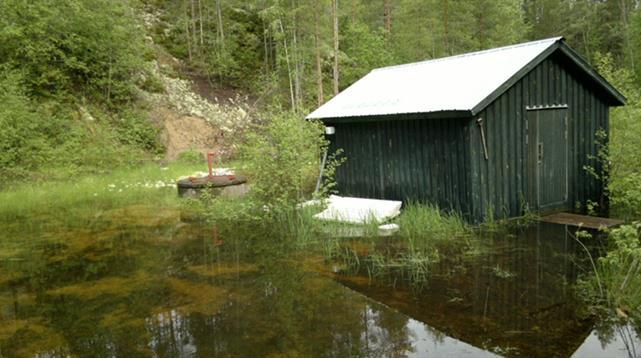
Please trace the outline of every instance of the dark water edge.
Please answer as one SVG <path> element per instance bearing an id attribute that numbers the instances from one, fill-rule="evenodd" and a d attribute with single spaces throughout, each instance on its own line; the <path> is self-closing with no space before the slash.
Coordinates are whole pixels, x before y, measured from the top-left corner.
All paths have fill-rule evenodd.
<path id="1" fill-rule="evenodd" d="M 420 288 L 398 281 L 377 278 L 358 270 L 334 271 L 319 253 L 300 249 L 251 228 L 211 226 L 181 222 L 179 210 L 133 206 L 101 213 L 95 220 L 77 225 L 46 225 L 47 216 L 34 218 L 38 223 L 4 223 L 0 243 L 0 357 L 29 356 L 270 356 L 495 356 L 628 356 L 626 349 L 636 355 L 639 341 L 632 326 L 594 329 L 595 321 L 585 314 L 583 304 L 574 296 L 573 283 L 586 269 L 585 252 L 563 226 L 542 224 L 505 233 L 487 234 L 482 238 L 490 249 L 472 257 L 446 257 L 435 266 L 428 281 Z"/>
<path id="2" fill-rule="evenodd" d="M 571 356 L 591 332 L 595 321 L 585 312 L 585 307 L 577 297 L 573 285 L 581 273 L 589 273 L 592 269 L 585 250 L 574 238 L 573 231 L 559 225 L 542 223 L 523 228 L 516 228 L 507 233 L 485 233 L 482 238 L 489 247 L 488 252 L 464 259 L 446 256 L 434 267 L 427 284 L 419 288 L 396 282 L 393 290 L 389 290 L 389 283 L 383 283 L 364 272 L 346 275 L 337 275 L 337 281 L 375 300 L 386 304 L 413 318 L 426 323 L 451 337 L 455 337 L 474 346 L 505 355 L 514 356 Z"/>

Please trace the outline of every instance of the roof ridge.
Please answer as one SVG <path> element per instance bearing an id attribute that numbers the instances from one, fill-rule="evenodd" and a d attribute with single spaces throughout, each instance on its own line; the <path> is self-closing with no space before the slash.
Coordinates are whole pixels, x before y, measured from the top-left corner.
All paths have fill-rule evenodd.
<path id="1" fill-rule="evenodd" d="M 535 45 L 546 42 L 554 43 L 564 38 L 562 36 L 558 36 L 549 38 L 531 41 L 518 44 L 511 45 L 483 50 L 455 55 L 420 61 L 396 65 L 387 66 L 374 69 L 371 72 L 388 70 L 398 68 L 415 66 L 424 64 L 444 61 L 449 60 L 474 56 L 490 53 L 513 49 L 516 48 Z"/>

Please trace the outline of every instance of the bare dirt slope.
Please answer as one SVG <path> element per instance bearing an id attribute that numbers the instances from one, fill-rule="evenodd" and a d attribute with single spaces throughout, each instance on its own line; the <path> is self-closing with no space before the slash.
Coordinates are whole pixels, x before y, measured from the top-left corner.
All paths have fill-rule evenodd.
<path id="1" fill-rule="evenodd" d="M 180 153 L 190 150 L 205 153 L 212 151 L 221 157 L 226 158 L 233 155 L 238 138 L 250 120 L 248 112 L 250 112 L 247 97 L 230 88 L 219 88 L 205 76 L 189 69 L 179 60 L 172 56 L 161 46 L 154 43 L 152 38 L 148 36 L 148 40 L 155 49 L 156 59 L 148 63 L 150 73 L 158 80 L 161 91 L 141 93 L 152 109 L 150 113 L 150 120 L 157 125 L 161 133 L 161 140 L 166 149 L 166 158 L 170 160 L 176 159 Z M 156 15 L 148 13 L 144 20 L 148 28 L 158 19 Z"/>
<path id="2" fill-rule="evenodd" d="M 161 131 L 161 139 L 166 149 L 166 158 L 172 160 L 185 151 L 191 150 L 200 152 L 204 154 L 211 151 L 222 157 L 228 157 L 233 154 L 237 138 L 249 122 L 247 99 L 229 89 L 218 90 L 208 81 L 200 81 L 196 84 L 188 75 L 183 72 L 183 67 L 176 58 L 166 59 L 166 53 L 152 64 L 154 73 L 160 81 L 164 90 L 160 93 L 147 93 L 146 95 L 151 105 L 150 119 L 157 124 Z"/>
<path id="3" fill-rule="evenodd" d="M 193 116 L 183 115 L 167 107 L 160 107 L 153 110 L 150 114 L 154 121 L 161 124 L 161 140 L 166 149 L 166 158 L 170 160 L 176 159 L 180 153 L 190 150 L 194 150 L 203 153 L 211 151 L 218 153 L 220 156 L 224 154 L 223 132 L 203 118 Z"/>

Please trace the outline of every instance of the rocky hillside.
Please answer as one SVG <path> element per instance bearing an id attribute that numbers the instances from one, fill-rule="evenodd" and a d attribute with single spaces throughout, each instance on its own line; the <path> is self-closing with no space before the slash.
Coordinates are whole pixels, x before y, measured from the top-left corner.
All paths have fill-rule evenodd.
<path id="1" fill-rule="evenodd" d="M 150 46 L 154 49 L 155 59 L 147 63 L 149 72 L 157 81 L 158 91 L 142 91 L 142 97 L 150 106 L 150 120 L 160 128 L 160 141 L 166 149 L 166 158 L 170 160 L 176 159 L 180 153 L 187 151 L 195 151 L 203 153 L 213 151 L 225 159 L 234 153 L 235 141 L 250 122 L 251 106 L 247 96 L 231 89 L 217 87 L 208 77 L 188 68 L 185 64 L 167 52 L 161 45 L 154 43 L 152 36 L 146 38 Z M 159 16 L 150 10 L 142 15 L 145 25 L 149 30 Z"/>

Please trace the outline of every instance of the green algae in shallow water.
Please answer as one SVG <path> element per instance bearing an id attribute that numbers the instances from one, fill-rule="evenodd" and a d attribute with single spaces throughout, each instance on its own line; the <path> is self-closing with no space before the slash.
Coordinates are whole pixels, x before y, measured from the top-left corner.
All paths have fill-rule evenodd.
<path id="1" fill-rule="evenodd" d="M 126 296 L 135 290 L 140 289 L 145 286 L 145 284 L 149 282 L 151 278 L 146 272 L 137 272 L 128 277 L 107 277 L 97 280 L 83 282 L 48 290 L 47 294 L 55 296 L 70 295 L 83 299 L 88 300 L 94 299 L 103 295 Z"/>
<path id="2" fill-rule="evenodd" d="M 128 227 L 134 226 L 157 227 L 168 225 L 174 225 L 180 222 L 180 210 L 169 208 L 161 208 L 144 205 L 133 205 L 122 208 L 114 209 L 107 211 L 102 214 L 102 219 L 110 222 L 116 225 L 120 225 Z"/>
<path id="3" fill-rule="evenodd" d="M 218 264 L 206 265 L 200 265 L 188 266 L 187 270 L 195 273 L 201 276 L 208 277 L 232 276 L 247 273 L 254 273 L 258 271 L 257 265 L 243 263 L 243 264 L 235 263 L 237 264 L 229 263 L 216 263 Z"/>
<path id="4" fill-rule="evenodd" d="M 28 326 L 28 321 L 21 319 L 8 319 L 0 321 L 0 341 L 9 339 L 14 336 L 15 333 Z"/>

